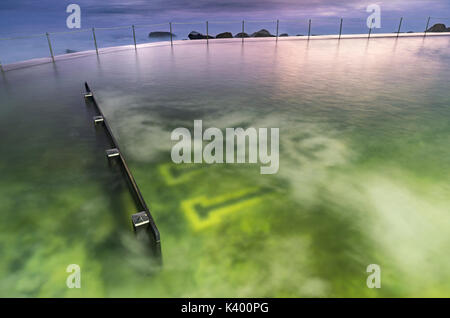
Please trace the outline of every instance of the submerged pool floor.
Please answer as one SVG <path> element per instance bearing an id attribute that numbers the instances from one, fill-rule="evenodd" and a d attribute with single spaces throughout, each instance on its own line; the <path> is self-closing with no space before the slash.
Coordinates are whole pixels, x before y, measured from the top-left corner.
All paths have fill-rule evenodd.
<path id="1" fill-rule="evenodd" d="M 2 153 L 0 157 L 0 297 L 34 296 L 43 297 L 314 297 L 450 297 L 450 257 L 447 252 L 450 241 L 450 149 L 449 37 L 428 38 L 317 40 L 312 41 L 212 42 L 209 46 L 188 42 L 178 45 L 125 50 L 9 71 L 0 77 L 0 122 Z M 277 175 L 260 175 L 259 165 L 173 164 L 170 155 L 172 130 L 178 127 L 192 128 L 195 119 L 202 119 L 204 127 L 276 127 L 280 129 L 280 166 Z M 82 94 L 84 81 L 88 81 L 115 135 L 161 233 L 164 267 L 156 272 L 145 248 L 134 239 L 130 217 L 137 210 L 122 177 L 110 167 L 104 153 L 106 140 L 96 130 Z M 81 289 L 68 289 L 66 266 L 77 263 L 81 269 Z M 366 284 L 368 264 L 381 266 L 381 289 L 369 289 Z"/>

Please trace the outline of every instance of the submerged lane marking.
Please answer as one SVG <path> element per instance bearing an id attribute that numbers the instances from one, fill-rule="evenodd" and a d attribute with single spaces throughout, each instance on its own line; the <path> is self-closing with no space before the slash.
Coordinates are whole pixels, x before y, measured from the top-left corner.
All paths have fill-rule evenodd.
<path id="1" fill-rule="evenodd" d="M 219 223 L 224 216 L 249 207 L 259 203 L 264 199 L 268 191 L 267 189 L 255 188 L 247 188 L 231 193 L 229 193 L 212 198 L 208 198 L 205 196 L 201 196 L 186 200 L 181 202 L 181 207 L 183 212 L 195 231 L 201 230 Z"/>

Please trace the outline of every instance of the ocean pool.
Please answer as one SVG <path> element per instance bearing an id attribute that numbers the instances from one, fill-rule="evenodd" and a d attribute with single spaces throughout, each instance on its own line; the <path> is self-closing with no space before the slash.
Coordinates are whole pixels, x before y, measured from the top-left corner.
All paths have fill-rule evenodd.
<path id="1" fill-rule="evenodd" d="M 450 296 L 450 258 L 447 252 L 450 241 L 450 181 L 449 36 L 435 38 L 396 38 L 303 40 L 213 41 L 207 46 L 201 41 L 126 50 L 65 60 L 6 72 L 0 80 L 0 123 L 2 139 L 0 194 L 0 296 L 18 297 L 416 297 Z M 260 175 L 258 165 L 175 164 L 170 160 L 171 132 L 178 127 L 192 128 L 196 119 L 202 119 L 205 127 L 277 127 L 280 131 L 279 172 L 273 175 Z M 83 82 L 88 81 L 115 135 L 161 233 L 163 268 L 155 271 L 144 247 L 135 240 L 129 216 L 137 212 L 122 178 L 109 165 L 105 155 L 106 141 L 92 123 L 91 109 L 83 102 Z M 382 288 L 370 290 L 366 285 L 368 264 L 380 264 L 382 273 Z M 66 285 L 68 264 L 81 265 L 81 289 L 69 289 Z"/>

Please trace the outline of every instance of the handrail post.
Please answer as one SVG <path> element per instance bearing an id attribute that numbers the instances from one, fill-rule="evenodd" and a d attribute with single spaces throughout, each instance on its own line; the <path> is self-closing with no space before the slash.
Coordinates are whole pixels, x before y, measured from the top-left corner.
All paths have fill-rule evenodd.
<path id="1" fill-rule="evenodd" d="M 245 23 L 243 19 L 242 21 L 242 35 L 241 33 L 242 37 L 242 44 L 244 41 L 244 34 L 245 30 L 244 32 L 245 27 Z"/>
<path id="2" fill-rule="evenodd" d="M 397 39 L 399 36 L 399 32 L 400 34 L 403 18 L 402 16 L 399 23 L 399 25 L 397 33 Z"/>
<path id="3" fill-rule="evenodd" d="M 172 30 L 172 22 L 169 22 L 170 34 L 171 47 L 172 45 L 173 47 L 173 43 Z"/>
<path id="4" fill-rule="evenodd" d="M 310 39 L 311 31 L 311 19 L 309 19 L 308 35 L 308 41 Z"/>
<path id="5" fill-rule="evenodd" d="M 93 38 L 95 46 L 97 56 L 99 54 L 98 49 L 98 48 L 95 32 L 95 28 L 92 28 Z"/>
<path id="6" fill-rule="evenodd" d="M 279 32 L 279 21 L 277 18 L 276 31 L 276 39 L 278 42 Z"/>
<path id="7" fill-rule="evenodd" d="M 53 51 L 50 38 L 49 35 L 49 34 L 47 31 L 46 35 L 49 47 L 50 54 L 53 62 L 55 62 Z"/>
<path id="8" fill-rule="evenodd" d="M 424 33 L 424 37 L 426 37 L 429 26 L 429 24 L 431 17 L 428 17 L 426 28 Z"/>
<path id="9" fill-rule="evenodd" d="M 135 50 L 137 50 L 136 41 L 135 31 L 135 27 L 136 26 L 132 25 L 133 37 Z"/>
<path id="10" fill-rule="evenodd" d="M 339 41 L 341 38 L 342 32 L 343 22 L 343 18 L 341 18 L 340 21 L 340 26 L 339 37 Z"/>
<path id="11" fill-rule="evenodd" d="M 206 34 L 207 44 L 209 44 L 209 32 L 208 21 L 206 21 Z"/>

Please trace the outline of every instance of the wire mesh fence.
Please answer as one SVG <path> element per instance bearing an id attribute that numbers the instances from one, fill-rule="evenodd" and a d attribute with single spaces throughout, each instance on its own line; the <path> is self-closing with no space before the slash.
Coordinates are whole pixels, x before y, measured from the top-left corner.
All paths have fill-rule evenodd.
<path id="1" fill-rule="evenodd" d="M 206 39 L 209 44 L 210 40 L 233 38 L 242 38 L 267 37 L 280 38 L 296 36 L 310 39 L 316 36 L 325 35 L 331 35 L 340 38 L 345 35 L 367 34 L 369 38 L 377 34 L 385 34 L 422 33 L 426 34 L 430 32 L 450 32 L 450 28 L 444 24 L 450 24 L 450 18 L 440 17 L 430 17 L 423 21 L 415 19 L 401 18 L 383 18 L 380 25 L 370 25 L 371 21 L 361 18 L 316 17 L 312 18 L 286 19 L 252 20 L 214 21 L 173 22 L 153 24 L 80 29 L 60 32 L 44 33 L 0 38 L 0 67 L 3 71 L 2 65 L 38 58 L 46 58 L 84 51 L 94 50 L 98 53 L 105 48 L 120 46 L 137 46 L 143 44 L 164 41 L 187 40 Z"/>

